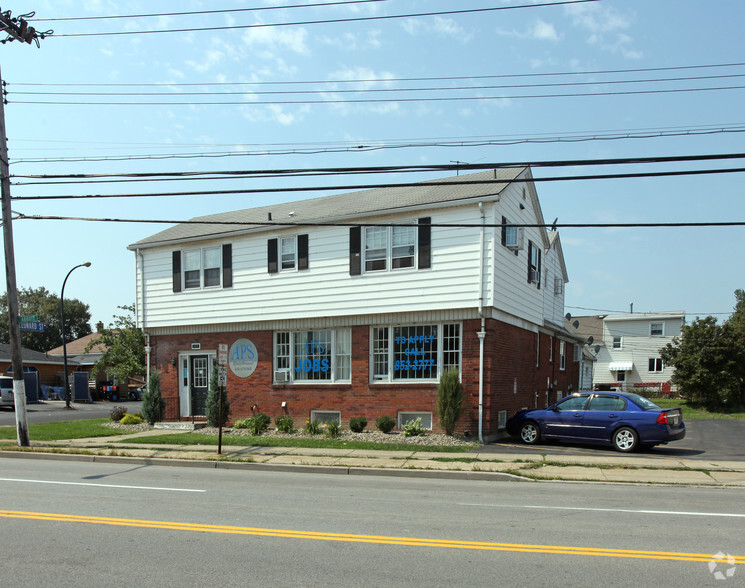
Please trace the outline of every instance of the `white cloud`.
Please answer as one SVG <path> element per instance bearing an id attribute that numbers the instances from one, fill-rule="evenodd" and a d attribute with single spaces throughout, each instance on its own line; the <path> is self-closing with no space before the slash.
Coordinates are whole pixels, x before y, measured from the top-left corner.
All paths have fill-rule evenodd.
<path id="1" fill-rule="evenodd" d="M 533 27 L 532 36 L 534 39 L 538 40 L 559 41 L 559 36 L 554 26 L 541 20 L 538 20 Z"/>
<path id="2" fill-rule="evenodd" d="M 633 15 L 622 13 L 612 6 L 598 3 L 574 5 L 565 7 L 565 12 L 570 16 L 573 26 L 587 33 L 587 43 L 613 53 L 618 53 L 628 59 L 640 59 L 644 54 L 634 47 L 634 38 L 625 31 L 632 26 Z"/>
<path id="3" fill-rule="evenodd" d="M 265 56 L 273 51 L 280 49 L 288 49 L 294 53 L 306 55 L 310 53 L 309 49 L 306 43 L 308 34 L 305 28 L 282 29 L 275 27 L 263 27 L 248 29 L 243 35 L 243 39 L 244 43 L 250 46 L 261 46 L 266 48 Z"/>
<path id="4" fill-rule="evenodd" d="M 470 33 L 466 33 L 465 30 L 452 19 L 437 16 L 432 19 L 404 19 L 401 23 L 402 28 L 409 34 L 413 36 L 433 34 L 455 38 L 463 42 L 469 42 L 474 36 Z"/>

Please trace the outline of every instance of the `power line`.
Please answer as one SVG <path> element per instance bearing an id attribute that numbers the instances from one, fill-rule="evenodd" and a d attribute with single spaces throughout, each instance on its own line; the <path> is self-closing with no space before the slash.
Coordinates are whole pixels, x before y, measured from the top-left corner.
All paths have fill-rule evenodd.
<path id="1" fill-rule="evenodd" d="M 527 84 L 516 84 L 465 86 L 409 87 L 397 88 L 371 88 L 337 89 L 281 90 L 269 90 L 251 91 L 249 94 L 259 96 L 321 94 L 354 94 L 425 92 L 536 88 L 592 86 L 628 84 L 661 83 L 688 81 L 697 81 L 745 77 L 745 74 L 724 74 L 718 75 L 625 80 L 616 80 Z M 83 91 L 8 91 L 6 96 L 64 96 L 129 97 L 174 96 L 173 91 L 161 92 L 105 92 Z M 246 90 L 223 91 L 180 92 L 177 96 L 222 96 L 245 95 Z M 380 79 L 381 83 L 388 80 Z"/>
<path id="2" fill-rule="evenodd" d="M 386 2 L 390 0 L 346 0 L 337 2 L 326 2 L 303 4 L 262 7 L 197 11 L 189 11 L 161 13 L 119 15 L 73 17 L 41 18 L 28 19 L 37 22 L 54 22 L 77 21 L 106 20 L 162 17 L 185 16 L 220 14 L 226 14 L 246 12 L 258 12 L 276 10 L 282 10 L 296 8 L 307 8 L 362 4 Z"/>
<path id="3" fill-rule="evenodd" d="M 507 74 L 417 77 L 343 79 L 321 80 L 229 82 L 199 82 L 179 83 L 171 82 L 149 83 L 128 82 L 122 83 L 53 83 L 31 82 L 6 82 L 8 86 L 90 87 L 183 87 L 202 86 L 206 87 L 239 86 L 303 85 L 368 83 L 381 82 L 401 82 L 448 81 L 525 78 L 564 76 L 599 75 L 637 73 L 645 73 L 699 69 L 725 68 L 745 66 L 745 62 L 707 64 L 646 68 L 619 69 L 601 70 L 580 70 L 553 72 L 538 72 Z"/>
<path id="4" fill-rule="evenodd" d="M 22 213 L 17 213 L 13 220 L 53 220 L 128 223 L 166 224 L 212 225 L 246 227 L 291 227 L 295 226 L 302 227 L 316 226 L 323 227 L 333 226 L 344 227 L 382 227 L 401 226 L 400 222 L 396 223 L 372 223 L 320 221 L 295 221 L 291 222 L 259 221 L 226 221 L 201 219 L 179 220 L 90 217 L 79 217 L 52 215 L 26 215 Z M 563 223 L 559 224 L 519 223 L 510 223 L 509 226 L 527 228 L 663 228 L 700 227 L 722 227 L 745 226 L 745 221 L 733 221 L 711 222 L 694 221 L 689 222 L 629 223 Z M 429 226 L 436 228 L 500 228 L 506 225 L 499 223 L 433 223 Z"/>
<path id="5" fill-rule="evenodd" d="M 12 198 L 16 201 L 65 200 L 80 199 L 155 197 L 186 196 L 214 196 L 219 195 L 284 193 L 299 192 L 332 191 L 352 191 L 379 188 L 397 188 L 422 186 L 422 182 L 407 182 L 392 184 L 367 184 L 332 186 L 296 187 L 285 187 L 227 190 L 195 191 L 180 191 L 148 193 L 99 194 L 77 195 L 56 195 L 17 197 Z M 724 169 L 713 169 L 630 173 L 624 174 L 609 174 L 566 176 L 502 180 L 486 180 L 459 182 L 455 181 L 428 181 L 426 186 L 453 186 L 463 184 L 492 184 L 565 181 L 619 179 L 686 176 L 695 175 L 704 175 L 745 172 L 745 168 L 728 168 Z"/>
<path id="6" fill-rule="evenodd" d="M 275 155 L 304 155 L 375 151 L 382 150 L 430 147 L 466 147 L 507 146 L 521 144 L 538 144 L 625 140 L 630 139 L 647 139 L 745 132 L 745 123 L 730 123 L 730 124 L 711 126 L 705 125 L 689 128 L 669 127 L 607 131 L 580 131 L 572 133 L 545 133 L 530 137 L 523 137 L 507 135 L 502 138 L 476 137 L 429 139 L 408 139 L 398 143 L 392 140 L 382 139 L 374 139 L 363 142 L 297 143 L 280 143 L 270 144 L 266 147 L 251 146 L 253 150 L 243 149 L 239 151 L 208 153 L 178 153 L 122 155 L 87 157 L 28 158 L 11 161 L 11 165 L 26 163 L 68 163 L 114 161 L 158 160 L 179 159 L 207 159 Z M 50 141 L 54 143 L 72 143 L 79 151 L 80 141 Z M 179 146 L 172 144 L 154 144 L 153 148 L 171 148 Z M 282 149 L 269 149 L 269 145 L 286 146 Z M 225 145 L 201 145 L 205 147 L 217 147 Z M 29 141 L 25 139 L 16 139 L 15 142 Z M 51 142 L 34 140 L 32 142 Z"/>
<path id="7" fill-rule="evenodd" d="M 117 178 L 139 178 L 148 180 L 165 177 L 177 179 L 189 179 L 207 175 L 209 179 L 219 179 L 214 176 L 245 177 L 295 177 L 392 173 L 414 173 L 440 171 L 478 171 L 521 167 L 542 168 L 577 167 L 640 164 L 677 163 L 745 159 L 745 153 L 724 153 L 715 154 L 589 159 L 555 160 L 541 160 L 528 162 L 503 162 L 440 164 L 427 164 L 405 165 L 303 168 L 293 168 L 258 170 L 239 170 L 171 172 L 139 172 L 88 174 L 12 174 L 11 178 L 41 179 L 48 180 L 71 179 L 78 181 L 84 179 Z M 480 182 L 471 180 L 463 184 Z"/>
<path id="8" fill-rule="evenodd" d="M 196 102 L 192 101 L 159 101 L 155 102 L 147 101 L 130 102 L 122 101 L 100 101 L 96 102 L 84 101 L 67 102 L 56 100 L 22 100 L 12 102 L 16 104 L 25 104 L 67 106 L 229 106 L 233 105 L 250 106 L 283 105 L 346 104 L 410 103 L 415 102 L 483 101 L 499 101 L 504 100 L 585 97 L 641 95 L 738 90 L 745 89 L 743 85 L 669 89 L 639 90 L 631 90 L 608 92 L 586 92 L 555 94 L 535 94 L 513 95 L 483 96 L 463 96 L 361 99 L 286 100 L 265 100 L 261 101 L 245 100 L 205 101 Z"/>
<path id="9" fill-rule="evenodd" d="M 416 18 L 432 16 L 471 14 L 508 10 L 579 4 L 599 1 L 597 0 L 563 0 L 565 1 L 543 3 L 470 9 L 414 13 L 395 15 L 384 15 L 360 17 L 273 23 L 261 23 L 249 25 L 231 25 L 215 27 L 197 27 L 191 28 L 125 31 L 55 34 L 50 38 L 59 37 L 117 36 L 124 35 L 147 34 L 178 33 L 216 31 L 292 26 L 306 26 L 318 24 L 334 24 L 356 22 L 365 22 L 406 18 Z"/>

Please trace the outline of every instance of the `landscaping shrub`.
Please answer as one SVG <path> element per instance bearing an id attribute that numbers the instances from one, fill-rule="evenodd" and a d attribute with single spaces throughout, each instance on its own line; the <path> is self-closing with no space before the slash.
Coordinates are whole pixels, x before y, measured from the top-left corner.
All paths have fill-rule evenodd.
<path id="1" fill-rule="evenodd" d="M 143 394 L 142 407 L 141 411 L 144 420 L 148 422 L 151 426 L 162 419 L 165 408 L 165 401 L 162 397 L 160 389 L 161 371 L 155 371 L 151 373 L 148 383 L 147 388 Z"/>
<path id="2" fill-rule="evenodd" d="M 215 427 L 224 426 L 227 421 L 230 408 L 230 403 L 227 398 L 227 386 L 222 386 L 222 397 L 223 405 L 222 418 L 220 418 L 220 399 L 221 391 L 218 382 L 218 368 L 217 364 L 213 364 L 212 374 L 211 375 L 208 394 L 206 400 L 206 415 L 208 423 L 211 427 Z"/>
<path id="3" fill-rule="evenodd" d="M 421 417 L 417 417 L 416 419 L 410 420 L 405 423 L 403 427 L 403 432 L 404 436 L 408 437 L 417 436 L 421 436 L 425 435 L 426 431 L 422 426 Z"/>
<path id="4" fill-rule="evenodd" d="M 362 433 L 367 425 L 368 421 L 365 417 L 356 417 L 351 419 L 350 418 L 349 427 L 352 432 L 358 433 Z"/>
<path id="5" fill-rule="evenodd" d="M 283 433 L 294 433 L 294 423 L 292 418 L 288 415 L 281 415 L 275 419 L 276 430 Z"/>
<path id="6" fill-rule="evenodd" d="M 389 416 L 381 416 L 376 421 L 376 426 L 380 431 L 384 433 L 388 433 L 394 429 L 396 425 L 396 420 Z"/>
<path id="7" fill-rule="evenodd" d="M 335 439 L 339 437 L 341 433 L 341 424 L 339 420 L 334 420 L 329 421 L 325 423 L 324 433 L 328 438 Z"/>
<path id="8" fill-rule="evenodd" d="M 463 401 L 464 393 L 457 368 L 451 368 L 442 374 L 438 387 L 438 391 L 436 405 L 436 412 L 438 416 L 440 424 L 447 435 L 453 435 L 456 424 L 463 412 Z"/>
<path id="9" fill-rule="evenodd" d="M 127 414 L 127 408 L 122 406 L 115 406 L 111 411 L 109 416 L 110 420 L 116 422 L 120 422 L 123 417 Z"/>
<path id="10" fill-rule="evenodd" d="M 125 414 L 123 418 L 119 422 L 123 425 L 132 425 L 141 424 L 143 421 L 142 417 L 135 414 Z"/>
<path id="11" fill-rule="evenodd" d="M 251 431 L 253 435 L 258 436 L 268 430 L 269 425 L 271 422 L 271 418 L 267 415 L 258 411 L 257 413 L 248 418 L 248 427 Z"/>
<path id="12" fill-rule="evenodd" d="M 321 433 L 322 427 L 317 419 L 313 419 L 311 420 L 306 420 L 304 431 L 307 434 L 313 435 L 317 435 Z"/>
<path id="13" fill-rule="evenodd" d="M 247 419 L 242 419 L 234 422 L 233 424 L 233 428 L 240 429 L 245 429 L 249 428 L 249 422 L 250 418 L 245 418 Z"/>

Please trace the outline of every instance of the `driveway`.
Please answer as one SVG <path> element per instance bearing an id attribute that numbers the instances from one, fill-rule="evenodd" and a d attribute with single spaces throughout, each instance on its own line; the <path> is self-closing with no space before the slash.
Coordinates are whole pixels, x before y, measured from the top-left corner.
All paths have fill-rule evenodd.
<path id="1" fill-rule="evenodd" d="M 674 457 L 705 460 L 737 460 L 745 458 L 745 420 L 701 419 L 691 419 L 685 421 L 687 431 L 685 439 L 638 452 L 637 454 L 647 457 Z M 478 451 L 482 453 L 531 453 L 551 455 L 601 455 L 605 453 L 617 455 L 619 453 L 607 446 L 599 445 L 572 445 L 565 443 L 550 441 L 543 442 L 536 446 L 524 445 L 515 438 L 506 438 L 487 445 Z"/>

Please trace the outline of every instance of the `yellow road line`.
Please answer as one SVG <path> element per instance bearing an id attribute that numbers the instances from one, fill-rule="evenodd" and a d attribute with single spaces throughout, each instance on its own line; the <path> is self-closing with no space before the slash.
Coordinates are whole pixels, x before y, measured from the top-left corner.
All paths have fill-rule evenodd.
<path id="1" fill-rule="evenodd" d="M 441 547 L 455 549 L 487 550 L 572 555 L 705 562 L 711 561 L 714 556 L 710 554 L 658 551 L 632 550 L 580 547 L 469 541 L 337 533 L 232 526 L 117 518 L 17 511 L 0 510 L 0 517 L 47 521 L 109 525 L 183 531 L 189 531 L 317 540 L 400 545 L 419 547 Z M 736 564 L 745 564 L 745 556 L 733 556 Z"/>

